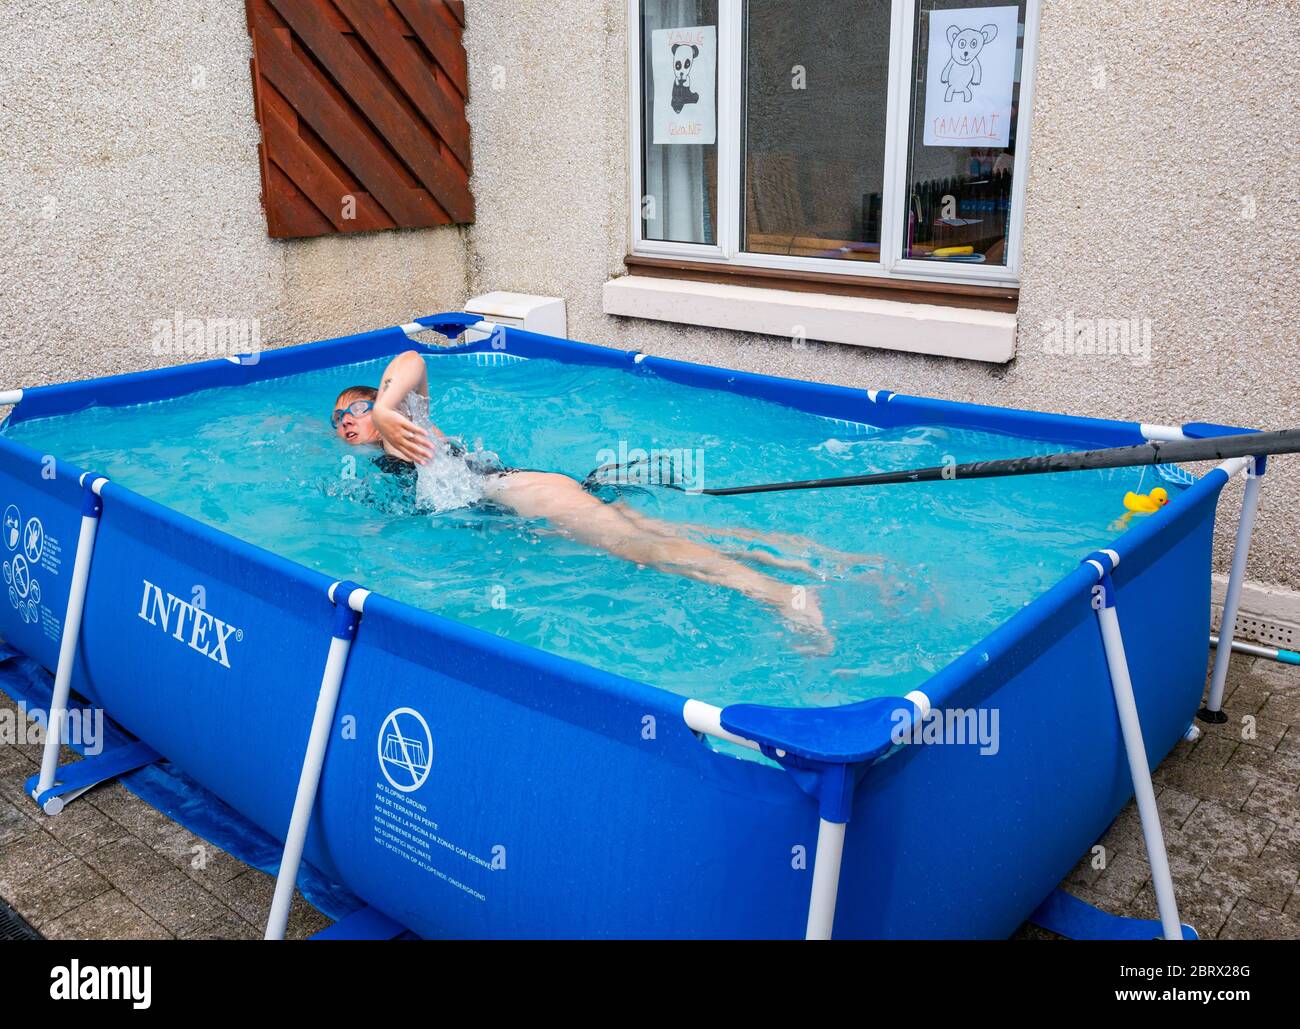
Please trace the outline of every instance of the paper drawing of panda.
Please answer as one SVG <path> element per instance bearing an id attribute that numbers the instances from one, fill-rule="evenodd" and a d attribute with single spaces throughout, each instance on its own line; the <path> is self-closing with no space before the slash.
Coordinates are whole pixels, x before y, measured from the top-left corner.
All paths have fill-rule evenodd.
<path id="1" fill-rule="evenodd" d="M 699 102 L 699 95 L 691 90 L 690 83 L 693 65 L 700 52 L 697 45 L 677 43 L 672 46 L 674 79 L 671 106 L 675 114 L 680 114 L 685 106 Z"/>
<path id="2" fill-rule="evenodd" d="M 945 102 L 951 102 L 955 94 L 961 94 L 967 103 L 972 101 L 972 87 L 980 84 L 982 80 L 982 69 L 978 58 L 982 49 L 996 38 L 998 28 L 994 25 L 988 24 L 977 30 L 972 28 L 960 29 L 955 25 L 949 26 L 946 34 L 950 47 L 951 55 L 941 74 L 941 81 L 947 85 Z"/>

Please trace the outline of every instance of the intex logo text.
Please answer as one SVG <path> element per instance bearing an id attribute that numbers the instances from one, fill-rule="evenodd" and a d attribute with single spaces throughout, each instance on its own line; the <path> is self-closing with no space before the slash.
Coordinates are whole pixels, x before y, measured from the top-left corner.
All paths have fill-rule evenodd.
<path id="1" fill-rule="evenodd" d="M 227 648 L 230 640 L 242 641 L 244 631 L 226 623 L 203 610 L 144 580 L 142 600 L 139 617 L 195 651 L 229 669 L 230 665 Z"/>

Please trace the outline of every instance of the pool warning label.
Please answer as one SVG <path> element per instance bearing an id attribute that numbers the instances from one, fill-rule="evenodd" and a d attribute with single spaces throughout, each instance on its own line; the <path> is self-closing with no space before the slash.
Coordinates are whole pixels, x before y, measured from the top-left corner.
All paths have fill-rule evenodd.
<path id="1" fill-rule="evenodd" d="M 378 763 L 383 779 L 376 782 L 373 823 L 373 839 L 376 845 L 478 901 L 486 901 L 486 895 L 465 882 L 457 866 L 467 864 L 489 872 L 495 870 L 494 864 L 442 835 L 442 827 L 430 813 L 429 807 L 413 796 L 428 780 L 433 760 L 433 740 L 427 721 L 414 709 L 401 708 L 390 713 L 381 725 L 378 737 Z"/>
<path id="2" fill-rule="evenodd" d="M 390 713 L 381 726 L 378 740 L 380 769 L 391 787 L 403 793 L 410 793 L 419 789 L 427 780 L 432 761 L 432 738 L 430 728 L 421 714 L 411 708 L 401 708 Z"/>
<path id="3" fill-rule="evenodd" d="M 4 546 L 3 579 L 9 602 L 25 623 L 40 626 L 46 636 L 57 641 L 61 635 L 61 616 L 43 602 L 42 577 L 58 576 L 61 566 L 61 548 L 57 539 L 47 534 L 42 520 L 38 517 L 25 518 L 18 506 L 11 504 L 5 510 L 0 523 L 0 540 Z"/>

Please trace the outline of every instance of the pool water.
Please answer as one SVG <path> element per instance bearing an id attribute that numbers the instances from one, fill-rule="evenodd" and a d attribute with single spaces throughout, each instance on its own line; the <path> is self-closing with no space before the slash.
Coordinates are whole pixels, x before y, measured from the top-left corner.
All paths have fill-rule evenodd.
<path id="1" fill-rule="evenodd" d="M 624 490 L 621 501 L 652 517 L 697 526 L 694 537 L 742 554 L 748 549 L 807 562 L 813 571 L 766 569 L 774 578 L 817 592 L 835 643 L 827 654 L 770 609 L 735 592 L 622 561 L 515 516 L 477 507 L 444 509 L 449 492 L 425 473 L 418 487 L 374 467 L 371 455 L 337 440 L 328 424 L 333 400 L 345 386 L 377 383 L 385 362 L 377 361 L 128 408 L 101 408 L 9 426 L 8 437 L 98 472 L 160 503 L 312 568 L 510 639 L 715 704 L 745 701 L 794 706 L 829 705 L 909 692 L 1075 568 L 1082 555 L 1116 537 L 1125 491 L 1158 485 L 1148 470 L 1122 469 L 1033 477 L 713 498 L 658 488 Z M 1053 452 L 1061 446 L 967 430 L 927 426 L 879 430 L 837 422 L 760 400 L 671 384 L 646 374 L 536 360 L 485 366 L 463 357 L 428 358 L 433 422 L 470 448 L 495 452 L 506 465 L 585 477 L 600 465 L 645 451 L 671 452 L 694 484 L 707 487 L 852 474 Z M 774 543 L 748 538 L 757 533 L 780 535 Z"/>

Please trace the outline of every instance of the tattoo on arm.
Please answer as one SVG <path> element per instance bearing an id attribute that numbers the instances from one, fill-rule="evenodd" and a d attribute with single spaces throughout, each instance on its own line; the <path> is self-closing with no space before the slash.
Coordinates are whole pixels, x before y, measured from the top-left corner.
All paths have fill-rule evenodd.
<path id="1" fill-rule="evenodd" d="M 392 377 L 390 376 L 383 381 L 379 390 L 379 394 L 383 395 L 391 384 L 392 382 Z"/>

